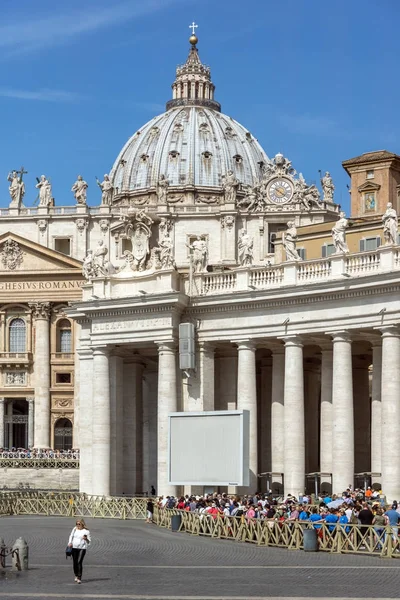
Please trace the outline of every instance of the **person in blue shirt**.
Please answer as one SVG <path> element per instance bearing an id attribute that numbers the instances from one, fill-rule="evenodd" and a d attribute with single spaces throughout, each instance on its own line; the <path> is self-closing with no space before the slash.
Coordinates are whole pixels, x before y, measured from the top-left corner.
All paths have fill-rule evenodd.
<path id="1" fill-rule="evenodd" d="M 309 518 L 309 514 L 305 509 L 305 507 L 304 506 L 300 512 L 299 517 L 299 521 L 307 521 Z"/>
<path id="2" fill-rule="evenodd" d="M 347 535 L 349 533 L 350 527 L 346 527 L 345 525 L 349 523 L 349 521 L 344 509 L 340 509 L 339 523 L 344 529 Z"/>
<path id="3" fill-rule="evenodd" d="M 314 526 L 313 524 L 314 529 L 319 530 L 321 527 L 323 520 L 316 507 L 312 507 L 312 513 L 309 518 L 308 520 L 314 524 Z M 315 524 L 318 523 L 320 524 Z"/>
<path id="4" fill-rule="evenodd" d="M 388 517 L 389 521 L 389 525 L 391 526 L 392 532 L 392 537 L 394 542 L 397 543 L 398 539 L 398 525 L 400 520 L 400 516 L 396 509 L 397 509 L 397 502 L 393 503 L 393 504 L 391 509 L 386 511 L 385 515 Z"/>
<path id="5" fill-rule="evenodd" d="M 339 519 L 337 515 L 336 516 L 336 511 L 332 509 L 325 518 L 325 523 L 329 523 L 328 528 L 331 533 L 335 530 L 336 526 L 336 522 L 337 523 Z"/>

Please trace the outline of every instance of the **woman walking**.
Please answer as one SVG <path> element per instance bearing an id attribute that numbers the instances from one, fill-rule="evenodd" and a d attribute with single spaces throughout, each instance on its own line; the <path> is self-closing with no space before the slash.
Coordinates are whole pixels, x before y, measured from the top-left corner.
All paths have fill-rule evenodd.
<path id="1" fill-rule="evenodd" d="M 73 567 L 75 576 L 75 582 L 81 585 L 82 573 L 82 565 L 86 550 L 91 542 L 90 533 L 83 519 L 78 519 L 75 526 L 72 531 L 69 538 L 68 546 L 72 548 Z"/>

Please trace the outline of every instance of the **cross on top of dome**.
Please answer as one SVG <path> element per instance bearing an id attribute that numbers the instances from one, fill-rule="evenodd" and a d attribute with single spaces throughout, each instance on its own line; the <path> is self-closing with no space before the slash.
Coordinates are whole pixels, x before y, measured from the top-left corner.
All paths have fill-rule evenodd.
<path id="1" fill-rule="evenodd" d="M 172 85 L 173 95 L 173 99 L 168 102 L 166 106 L 167 110 L 179 106 L 205 106 L 220 112 L 221 108 L 220 104 L 214 100 L 214 95 L 215 87 L 211 80 L 211 75 L 210 68 L 202 63 L 199 56 L 197 46 L 198 39 L 194 32 L 198 25 L 193 21 L 189 28 L 192 29 L 192 34 L 189 39 L 191 46 L 187 60 L 183 65 L 179 65 L 176 70 L 176 79 Z"/>

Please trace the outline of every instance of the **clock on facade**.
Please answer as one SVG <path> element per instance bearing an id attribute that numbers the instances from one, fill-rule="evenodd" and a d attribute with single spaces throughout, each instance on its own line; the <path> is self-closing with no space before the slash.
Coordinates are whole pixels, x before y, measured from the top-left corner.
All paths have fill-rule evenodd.
<path id="1" fill-rule="evenodd" d="M 285 203 L 290 201 L 293 195 L 293 185 L 288 179 L 280 177 L 281 178 L 275 178 L 272 180 L 270 182 L 267 189 L 267 195 L 270 201 L 274 203 L 281 204 Z"/>

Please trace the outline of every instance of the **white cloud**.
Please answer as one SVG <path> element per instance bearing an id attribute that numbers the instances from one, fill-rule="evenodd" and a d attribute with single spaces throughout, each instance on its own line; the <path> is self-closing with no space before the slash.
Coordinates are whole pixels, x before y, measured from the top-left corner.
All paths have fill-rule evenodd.
<path id="1" fill-rule="evenodd" d="M 78 10 L 61 13 L 57 7 L 57 13 L 50 16 L 38 17 L 28 16 L 9 23 L 3 21 L 0 25 L 0 49 L 9 54 L 18 54 L 66 43 L 72 38 L 93 32 L 103 28 L 109 28 L 122 21 L 126 21 L 167 8 L 172 4 L 182 1 L 177 0 L 126 0 L 112 5 L 100 6 L 96 3 Z"/>
<path id="2" fill-rule="evenodd" d="M 34 91 L 32 90 L 23 90 L 11 88 L 0 88 L 0 97 L 5 97 L 15 99 L 39 101 L 58 102 L 76 102 L 81 96 L 72 92 L 48 89 L 42 89 Z"/>

